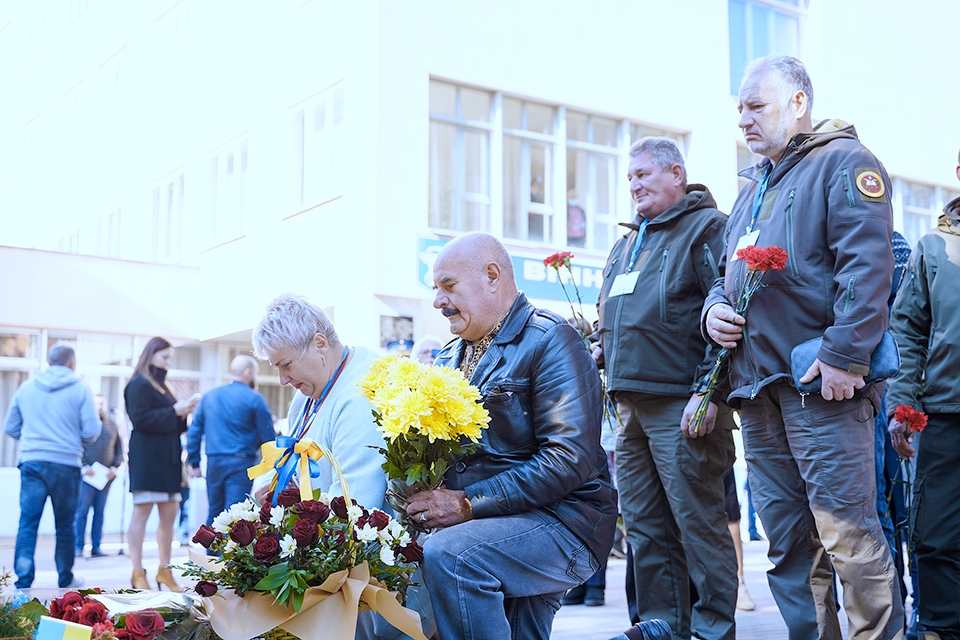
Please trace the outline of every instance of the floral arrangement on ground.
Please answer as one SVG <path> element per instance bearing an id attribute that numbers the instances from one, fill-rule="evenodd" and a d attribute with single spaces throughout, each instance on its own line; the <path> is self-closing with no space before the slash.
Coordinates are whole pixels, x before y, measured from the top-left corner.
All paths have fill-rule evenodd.
<path id="1" fill-rule="evenodd" d="M 367 563 L 371 577 L 404 599 L 417 563 L 422 559 L 422 549 L 399 523 L 382 511 L 365 509 L 352 500 L 350 504 L 341 496 L 331 498 L 315 490 L 313 500 L 302 500 L 299 488 L 288 488 L 279 493 L 276 505 L 266 503 L 261 506 L 251 499 L 234 505 L 216 517 L 212 527 L 202 525 L 192 540 L 217 554 L 220 558 L 212 558 L 212 569 L 191 562 L 184 568 L 183 575 L 198 578 L 197 593 L 204 597 L 214 596 L 221 586 L 231 588 L 240 598 L 249 591 L 268 592 L 273 595 L 275 603 L 299 612 L 307 589 L 321 585 L 333 574 Z"/>

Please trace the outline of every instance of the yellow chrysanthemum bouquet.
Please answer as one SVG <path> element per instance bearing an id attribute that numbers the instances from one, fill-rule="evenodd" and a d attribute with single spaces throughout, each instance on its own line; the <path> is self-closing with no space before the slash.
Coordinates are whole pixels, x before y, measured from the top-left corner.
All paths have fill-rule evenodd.
<path id="1" fill-rule="evenodd" d="M 489 414 L 481 403 L 479 391 L 467 381 L 459 370 L 443 367 L 431 367 L 407 358 L 388 356 L 377 359 L 358 384 L 363 395 L 371 401 L 375 420 L 384 436 L 386 447 L 379 450 L 387 458 L 383 466 L 388 475 L 391 489 L 388 498 L 402 523 L 416 531 L 424 531 L 415 521 L 406 519 L 403 507 L 408 497 L 422 491 L 439 487 L 453 459 L 477 449 L 482 429 L 488 428 Z"/>

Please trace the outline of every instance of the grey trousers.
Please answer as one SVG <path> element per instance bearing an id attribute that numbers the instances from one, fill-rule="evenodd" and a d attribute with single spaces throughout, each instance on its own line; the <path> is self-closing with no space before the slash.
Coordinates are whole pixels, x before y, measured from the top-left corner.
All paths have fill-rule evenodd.
<path id="1" fill-rule="evenodd" d="M 864 396 L 842 401 L 826 401 L 818 394 L 808 395 L 802 403 L 800 394 L 787 383 L 775 383 L 762 388 L 754 400 L 744 400 L 739 410 L 752 497 L 769 539 L 768 556 L 775 566 L 768 573 L 768 582 L 789 631 L 790 640 L 812 639 L 841 640 L 832 567 L 843 585 L 843 605 L 849 621 L 848 640 L 885 639 L 902 637 L 904 620 L 895 567 L 877 515 L 873 420 L 876 407 Z"/>
<path id="2" fill-rule="evenodd" d="M 688 398 L 618 391 L 615 396 L 620 417 L 616 449 L 617 477 L 622 513 L 633 555 L 639 617 L 644 620 L 658 618 L 667 621 L 676 638 L 690 638 L 692 633 L 703 639 L 735 639 L 735 609 L 738 585 L 736 555 L 728 528 L 724 502 L 723 476 L 732 466 L 735 457 L 730 410 L 725 407 L 718 419 L 718 426 L 709 436 L 692 439 L 685 437 L 680 429 L 681 417 Z M 691 582 L 695 586 L 698 598 L 691 604 Z"/>

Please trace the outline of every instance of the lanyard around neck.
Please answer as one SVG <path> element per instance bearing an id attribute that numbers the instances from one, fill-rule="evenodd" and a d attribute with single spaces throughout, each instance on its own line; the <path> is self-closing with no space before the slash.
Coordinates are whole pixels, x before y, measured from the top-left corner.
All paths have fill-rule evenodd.
<path id="1" fill-rule="evenodd" d="M 752 214 L 749 232 L 753 231 L 759 215 L 765 193 L 767 189 L 769 177 L 771 172 L 772 164 L 767 164 L 755 194 Z"/>
<path id="2" fill-rule="evenodd" d="M 644 217 L 637 232 L 637 238 L 626 271 L 630 272 L 632 269 L 638 256 L 644 237 L 646 228 L 648 224 L 649 220 Z"/>
<path id="3" fill-rule="evenodd" d="M 335 383 L 343 371 L 347 357 L 349 353 L 349 348 L 345 344 L 343 355 L 337 369 L 334 374 L 324 387 L 320 396 L 317 400 L 310 399 L 305 403 L 304 408 L 299 421 L 300 426 L 295 437 L 298 440 L 302 438 L 311 425 L 321 405 L 329 394 Z"/>

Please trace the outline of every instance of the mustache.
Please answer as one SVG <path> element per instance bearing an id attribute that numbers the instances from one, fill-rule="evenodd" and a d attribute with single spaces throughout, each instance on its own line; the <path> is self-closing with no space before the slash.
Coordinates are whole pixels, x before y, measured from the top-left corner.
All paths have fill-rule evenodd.
<path id="1" fill-rule="evenodd" d="M 441 313 L 446 317 L 450 317 L 460 313 L 458 309 L 450 307 L 445 307 L 441 309 Z"/>

